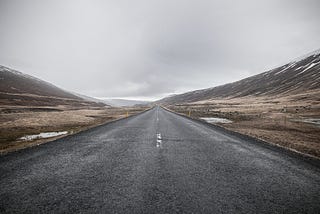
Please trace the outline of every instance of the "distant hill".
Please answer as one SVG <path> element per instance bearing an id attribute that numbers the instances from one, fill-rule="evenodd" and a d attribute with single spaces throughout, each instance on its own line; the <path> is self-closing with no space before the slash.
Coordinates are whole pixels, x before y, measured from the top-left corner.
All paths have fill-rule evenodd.
<path id="1" fill-rule="evenodd" d="M 320 49 L 302 58 L 297 59 L 285 65 L 260 74 L 243 79 L 239 81 L 211 88 L 193 91 L 164 98 L 156 102 L 158 103 L 167 104 L 187 103 L 220 98 L 235 98 L 249 96 L 283 96 L 293 94 L 303 93 L 310 90 L 320 89 Z"/>
<path id="2" fill-rule="evenodd" d="M 9 68 L 0 65 L 0 104 L 5 105 L 18 105 L 41 106 L 67 105 L 84 106 L 105 106 L 105 104 L 91 101 L 91 100 L 82 98 L 74 94 L 59 88 L 50 83 L 49 83 L 37 78 Z"/>
<path id="3" fill-rule="evenodd" d="M 72 93 L 75 95 L 87 101 L 97 103 L 103 104 L 109 106 L 111 105 L 106 104 L 106 102 L 104 100 L 95 98 L 81 94 L 77 93 Z"/>
<path id="4" fill-rule="evenodd" d="M 104 99 L 104 102 L 109 105 L 116 107 L 127 107 L 141 105 L 146 105 L 150 103 L 151 102 L 146 101 L 136 100 L 117 99 Z"/>

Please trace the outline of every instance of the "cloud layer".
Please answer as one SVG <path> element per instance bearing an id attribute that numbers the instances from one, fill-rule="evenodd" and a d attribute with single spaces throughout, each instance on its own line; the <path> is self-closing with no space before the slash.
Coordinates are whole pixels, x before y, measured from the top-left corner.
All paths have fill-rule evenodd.
<path id="1" fill-rule="evenodd" d="M 108 97 L 159 98 L 168 94 L 209 87 L 237 80 L 272 68 L 320 47 L 320 12 L 319 14 L 320 2 L 316 0 L 272 0 L 256 1 L 252 0 L 232 1 L 158 0 L 154 1 L 146 0 L 131 1 L 120 0 L 114 1 L 90 0 L 58 0 L 54 1 L 38 0 L 19 1 L 15 0 L 1 0 L 0 5 L 0 63 L 51 82 L 66 89 L 96 97 Z"/>

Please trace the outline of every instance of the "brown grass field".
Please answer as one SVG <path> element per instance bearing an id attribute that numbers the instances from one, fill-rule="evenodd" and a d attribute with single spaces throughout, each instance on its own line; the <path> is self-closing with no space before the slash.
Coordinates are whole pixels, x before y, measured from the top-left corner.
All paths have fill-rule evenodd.
<path id="1" fill-rule="evenodd" d="M 146 107 L 115 108 L 109 107 L 85 107 L 55 106 L 12 106 L 2 105 L 0 108 L 0 154 L 2 154 L 47 142 L 94 127 L 98 125 L 129 116 L 146 110 Z M 55 132 L 58 131 L 68 131 L 68 134 L 62 136 L 42 139 L 36 139 L 31 141 L 19 140 L 20 137 L 47 132 Z"/>
<path id="2" fill-rule="evenodd" d="M 213 117 L 226 118 L 232 120 L 232 123 L 216 124 L 222 126 L 230 130 L 257 138 L 273 144 L 293 150 L 297 152 L 320 158 L 320 92 L 317 90 L 303 94 L 274 97 L 250 97 L 226 99 L 208 100 L 188 104 L 172 105 L 166 107 L 176 112 L 188 115 L 195 118 L 206 117 Z M 314 118 L 317 122 L 311 123 L 307 121 Z"/>

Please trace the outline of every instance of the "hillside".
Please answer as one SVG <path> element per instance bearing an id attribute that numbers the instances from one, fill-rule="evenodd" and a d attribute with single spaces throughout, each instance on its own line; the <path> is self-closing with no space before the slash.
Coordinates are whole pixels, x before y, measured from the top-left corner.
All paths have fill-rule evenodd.
<path id="1" fill-rule="evenodd" d="M 49 83 L 34 77 L 12 69 L 0 65 L 0 103 L 3 105 L 9 105 L 16 106 L 14 105 L 25 106 L 54 106 L 61 105 L 84 106 L 105 106 L 105 104 L 96 102 L 86 99 L 84 99 L 71 93 L 61 89 Z"/>
<path id="2" fill-rule="evenodd" d="M 213 99 L 230 98 L 239 98 L 249 96 L 282 96 L 302 93 L 316 89 L 320 89 L 320 49 L 312 54 L 307 56 L 304 58 L 293 61 L 287 64 L 269 71 L 235 82 L 212 88 L 193 91 L 178 95 L 171 96 L 157 101 L 158 103 L 165 104 L 187 103 Z"/>
<path id="3" fill-rule="evenodd" d="M 104 103 L 100 100 L 83 95 L 63 90 L 49 83 L 34 77 L 0 65 L 0 154 L 5 153 L 51 141 L 64 136 L 69 135 L 121 118 L 141 112 L 146 109 L 141 107 L 129 108 L 113 108 Z"/>
<path id="4" fill-rule="evenodd" d="M 117 99 L 104 99 L 103 101 L 107 104 L 111 106 L 118 107 L 124 107 L 137 106 L 142 105 L 140 106 L 147 105 L 150 103 L 148 101 L 136 100 Z"/>
<path id="5" fill-rule="evenodd" d="M 286 148 L 293 151 L 313 156 L 320 157 L 320 134 L 319 130 L 320 124 L 320 50 L 313 53 L 295 60 L 285 65 L 257 75 L 235 82 L 212 88 L 194 91 L 165 98 L 157 102 L 172 110 L 193 118 L 204 120 L 210 123 L 214 123 L 229 130 L 260 139 L 271 144 Z"/>

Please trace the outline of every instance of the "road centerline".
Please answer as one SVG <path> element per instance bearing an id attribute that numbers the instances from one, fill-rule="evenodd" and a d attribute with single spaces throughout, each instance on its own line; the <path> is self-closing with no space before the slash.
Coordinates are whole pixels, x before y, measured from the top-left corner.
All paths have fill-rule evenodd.
<path id="1" fill-rule="evenodd" d="M 157 141 L 156 147 L 158 147 L 158 148 L 162 146 L 162 140 L 161 133 L 159 133 L 155 136 L 157 136 L 156 143 Z"/>

